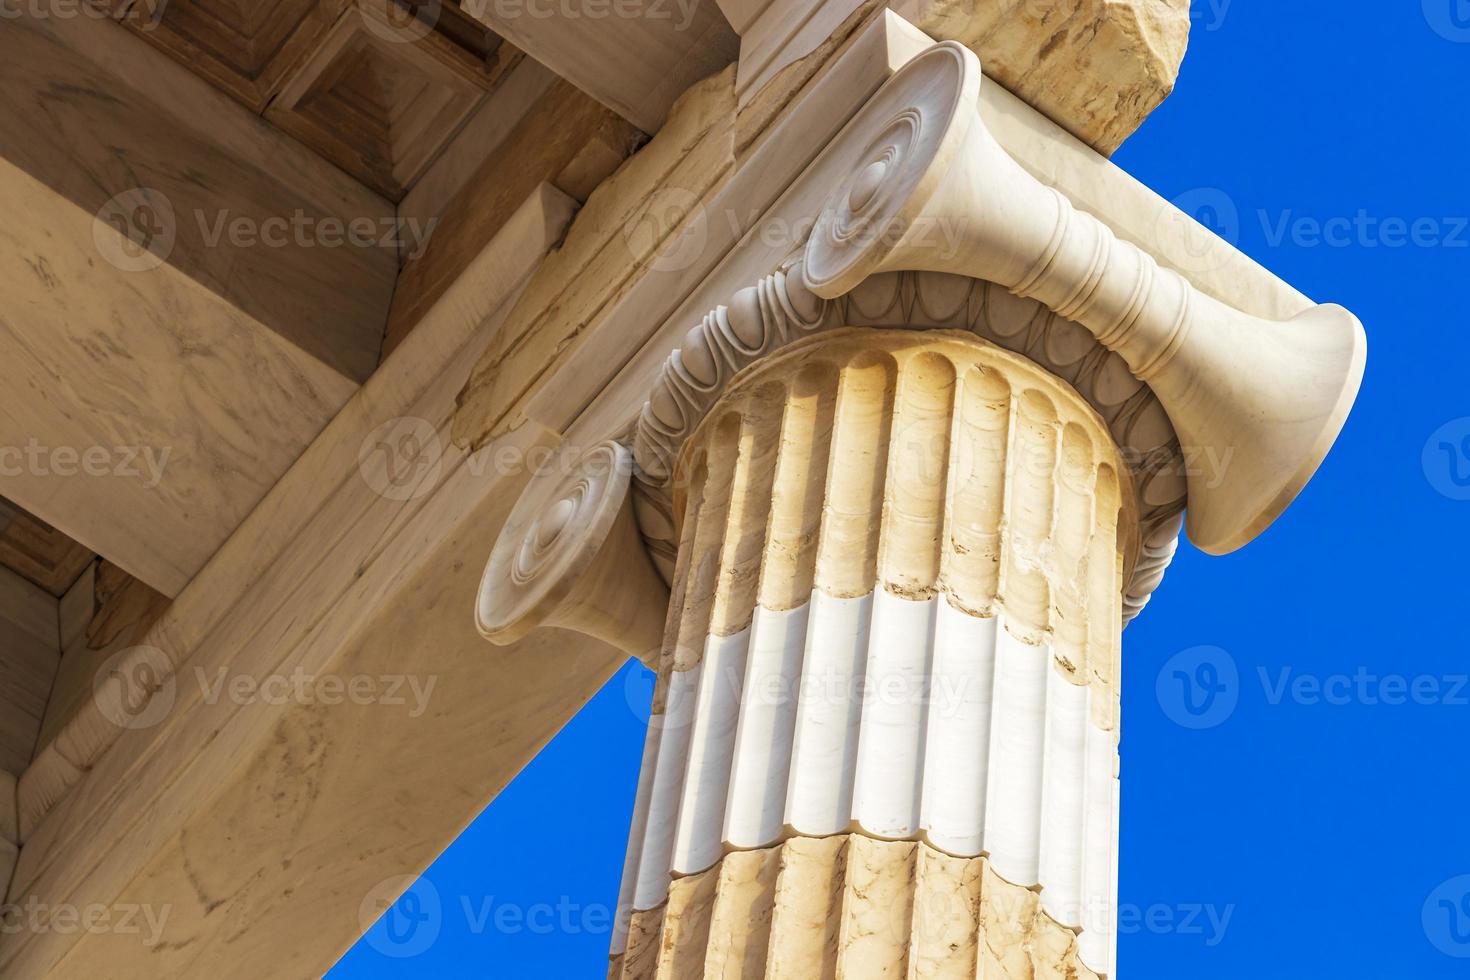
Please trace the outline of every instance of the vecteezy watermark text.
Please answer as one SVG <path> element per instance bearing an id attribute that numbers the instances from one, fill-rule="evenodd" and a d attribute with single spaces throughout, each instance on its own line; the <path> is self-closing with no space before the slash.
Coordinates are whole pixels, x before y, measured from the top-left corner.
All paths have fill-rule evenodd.
<path id="1" fill-rule="evenodd" d="M 152 948 L 161 941 L 173 906 L 132 903 L 53 904 L 41 901 L 36 895 L 0 904 L 0 935 L 15 935 L 21 933 L 71 935 L 84 933 L 94 935 L 107 934 L 138 937 L 143 946 Z"/>
<path id="2" fill-rule="evenodd" d="M 933 676 L 894 671 L 870 675 L 862 669 L 850 671 L 832 667 L 814 667 L 793 675 L 770 670 L 748 673 L 743 666 L 713 666 L 706 662 L 702 672 L 713 689 L 725 688 L 729 697 L 746 706 L 774 707 L 795 705 L 861 708 L 868 705 L 892 708 L 923 708 L 930 718 L 953 718 L 962 713 L 978 693 L 970 678 L 941 674 Z M 624 675 L 624 694 L 627 707 L 640 721 L 652 723 L 666 730 L 680 728 L 692 723 L 692 701 L 681 702 L 688 709 L 650 716 L 650 693 L 654 682 L 652 672 L 630 668 Z"/>
<path id="3" fill-rule="evenodd" d="M 226 665 L 211 669 L 197 665 L 177 674 L 168 655 L 156 646 L 140 645 L 117 651 L 94 674 L 93 699 L 102 715 L 121 728 L 146 729 L 165 721 L 177 700 L 181 683 L 194 682 L 205 705 L 233 704 L 382 706 L 406 712 L 409 718 L 419 718 L 426 712 L 438 681 L 438 675 L 311 672 L 301 665 L 259 676 L 230 670 Z"/>
<path id="4" fill-rule="evenodd" d="M 462 929 L 475 936 L 490 933 L 539 936 L 604 935 L 612 931 L 613 909 L 601 903 L 584 903 L 564 894 L 550 901 L 523 902 L 500 899 L 495 896 L 463 894 L 446 899 L 433 882 L 424 876 L 398 875 L 385 879 L 369 890 L 358 908 L 358 922 L 368 946 L 392 958 L 408 958 L 422 954 L 435 944 L 448 923 L 462 921 Z"/>
<path id="5" fill-rule="evenodd" d="M 96 445 L 85 447 L 44 445 L 32 436 L 22 446 L 0 446 L 0 477 L 37 476 L 71 477 L 76 476 L 103 477 L 144 478 L 143 486 L 151 490 L 161 484 L 171 451 L 170 447 L 124 445 L 106 446 Z"/>
<path id="6" fill-rule="evenodd" d="M 1232 903 L 1221 906 L 1210 903 L 1181 902 L 1177 903 L 1154 903 L 1144 906 L 1128 903 L 1119 906 L 1117 921 L 1119 935 L 1141 934 L 1199 936 L 1206 947 L 1214 948 L 1222 942 L 1237 906 Z"/>
<path id="7" fill-rule="evenodd" d="M 793 219 L 777 215 L 764 216 L 758 211 L 707 207 L 696 193 L 680 187 L 666 187 L 653 194 L 643 208 L 624 222 L 623 240 L 632 258 L 650 257 L 650 269 L 661 272 L 677 272 L 691 267 L 704 255 L 713 229 L 725 228 L 718 238 L 744 236 L 774 250 L 792 249 L 808 241 L 819 215 Z M 911 221 L 859 221 L 848 233 L 849 245 L 902 241 L 906 249 L 926 251 L 942 260 L 953 257 L 964 244 L 967 219 L 942 216 L 922 216 Z"/>
<path id="8" fill-rule="evenodd" d="M 288 673 L 277 673 L 258 678 L 253 675 L 233 674 L 224 666 L 211 673 L 196 665 L 194 673 L 205 703 L 212 705 L 225 701 L 234 704 L 264 703 L 271 705 L 298 704 L 302 705 L 319 704 L 329 706 L 344 704 L 406 707 L 409 718 L 418 718 L 426 711 L 438 679 L 437 675 L 420 676 L 411 674 L 313 674 L 298 666 Z"/>
<path id="9" fill-rule="evenodd" d="M 1237 908 L 1234 903 L 1223 904 L 1189 901 L 1155 902 L 1144 904 L 1096 898 L 1054 907 L 1047 905 L 1047 911 L 1067 921 L 1083 923 L 1084 930 L 1114 926 L 1118 935 L 1169 935 L 1196 937 L 1205 947 L 1212 948 L 1223 942 Z M 915 897 L 919 908 L 913 911 L 906 905 L 896 909 L 891 924 L 894 937 L 903 942 L 915 937 L 930 941 L 944 939 L 953 923 L 973 914 L 964 897 L 958 892 L 931 892 Z M 1003 888 L 988 893 L 985 901 L 998 921 L 1023 921 L 1035 914 L 1035 895 L 1028 890 Z"/>
<path id="10" fill-rule="evenodd" d="M 1300 249 L 1470 249 L 1470 215 L 1379 215 L 1360 207 L 1350 214 L 1321 216 L 1301 213 L 1292 208 L 1273 211 L 1262 208 L 1253 213 L 1261 238 L 1271 249 L 1289 246 Z M 1178 212 L 1165 211 L 1161 216 L 1159 231 L 1162 238 L 1178 241 L 1174 253 L 1194 271 L 1211 271 L 1229 256 L 1204 230 L 1232 245 L 1240 245 L 1247 222 L 1233 197 L 1221 188 L 1205 187 L 1182 192 L 1171 200 Z"/>
<path id="11" fill-rule="evenodd" d="M 281 214 L 242 214 L 227 208 L 212 211 L 196 208 L 187 213 L 192 220 L 183 220 L 169 196 L 154 188 L 134 188 L 113 196 L 96 212 L 92 233 L 97 251 L 112 266 L 126 272 L 151 271 L 168 261 L 183 234 L 203 248 L 380 248 L 393 249 L 404 260 L 421 254 L 439 223 L 438 216 L 424 221 L 412 216 L 387 215 L 346 217 L 310 213 L 300 208 Z"/>
<path id="12" fill-rule="evenodd" d="M 248 248 L 259 245 L 270 248 L 297 247 L 305 248 L 378 247 L 401 249 L 412 243 L 422 243 L 431 235 L 439 220 L 436 216 L 423 223 L 418 218 L 397 216 L 344 218 L 312 215 L 299 208 L 289 215 L 269 216 L 262 218 L 232 213 L 228 208 L 210 215 L 200 209 L 194 212 L 201 240 L 209 247 L 217 247 L 222 241 L 236 247 Z"/>
<path id="13" fill-rule="evenodd" d="M 0 20 L 27 18 L 38 20 L 70 20 L 84 17 L 99 20 L 119 20 L 134 23 L 137 29 L 146 32 L 156 29 L 163 17 L 168 0 L 139 0 L 119 11 L 116 4 L 103 0 L 0 0 Z"/>
<path id="14" fill-rule="evenodd" d="M 1257 666 L 1254 678 L 1259 686 L 1263 703 L 1273 707 L 1288 703 L 1304 707 L 1369 707 L 1438 706 L 1453 708 L 1470 708 L 1470 674 L 1422 674 L 1378 673 L 1365 666 L 1325 675 L 1301 672 L 1289 666 Z M 1223 723 L 1233 714 L 1247 690 L 1234 657 L 1221 647 L 1199 646 L 1180 651 L 1163 664 L 1156 678 L 1156 697 L 1165 715 L 1180 726 L 1192 729 L 1210 729 Z"/>

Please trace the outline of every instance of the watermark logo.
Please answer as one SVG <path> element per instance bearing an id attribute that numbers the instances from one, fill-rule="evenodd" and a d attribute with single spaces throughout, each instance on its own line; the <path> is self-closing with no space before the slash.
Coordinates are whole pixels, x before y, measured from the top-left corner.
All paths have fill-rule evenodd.
<path id="1" fill-rule="evenodd" d="M 398 875 L 385 879 L 368 892 L 359 907 L 358 919 L 365 940 L 377 952 L 393 958 L 408 958 L 422 954 L 436 942 L 443 926 L 443 909 L 439 892 L 432 882 L 422 876 Z"/>
<path id="2" fill-rule="evenodd" d="M 629 218 L 622 230 L 626 247 L 635 258 L 655 253 L 648 267 L 655 272 L 678 272 L 689 268 L 705 250 L 708 235 L 707 216 L 698 196 L 682 187 L 661 188 L 651 196 L 644 208 Z"/>
<path id="3" fill-rule="evenodd" d="M 1428 24 L 1440 37 L 1455 43 L 1470 43 L 1470 0 L 1422 0 L 1423 13 Z"/>
<path id="4" fill-rule="evenodd" d="M 1427 896 L 1422 909 L 1422 925 L 1426 936 L 1434 947 L 1445 955 L 1456 958 L 1470 958 L 1470 874 L 1454 877 L 1440 884 Z"/>
<path id="5" fill-rule="evenodd" d="M 167 261 L 177 241 L 177 223 L 173 205 L 163 192 L 148 188 L 134 188 L 114 196 L 101 207 L 95 216 L 93 226 L 94 245 L 105 261 L 124 272 L 142 272 L 156 269 Z"/>
<path id="6" fill-rule="evenodd" d="M 172 662 L 164 651 L 154 646 L 142 645 L 127 648 L 111 656 L 96 673 L 93 680 L 93 698 L 101 714 L 109 721 L 121 728 L 132 730 L 150 728 L 162 722 L 172 709 L 176 696 L 176 681 Z"/>
<path id="7" fill-rule="evenodd" d="M 1202 274 L 1218 270 L 1228 258 L 1230 250 L 1222 247 L 1219 238 L 1233 246 L 1240 244 L 1241 220 L 1239 210 L 1233 199 L 1220 188 L 1206 187 L 1187 191 L 1173 199 L 1174 208 L 1164 208 L 1156 225 L 1156 233 L 1165 254 L 1171 256 L 1187 273 Z"/>
<path id="8" fill-rule="evenodd" d="M 1447 422 L 1434 431 L 1426 441 L 1421 454 L 1421 464 L 1425 477 L 1434 490 L 1451 500 L 1470 500 L 1470 417 L 1460 417 Z"/>
<path id="9" fill-rule="evenodd" d="M 646 724 L 650 723 L 653 699 L 657 681 L 657 674 L 638 663 L 631 663 L 625 668 L 623 680 L 625 702 L 630 711 L 639 722 Z"/>
<path id="10" fill-rule="evenodd" d="M 430 493 L 438 483 L 442 468 L 443 447 L 435 427 L 425 419 L 414 417 L 396 417 L 381 424 L 365 437 L 359 448 L 359 472 L 372 490 L 382 497 L 397 501 L 413 500 Z"/>
<path id="11" fill-rule="evenodd" d="M 1181 727 L 1197 730 L 1213 728 L 1225 722 L 1233 713 L 1238 703 L 1240 692 L 1239 674 L 1235 660 L 1227 651 L 1215 646 L 1196 646 L 1177 653 L 1163 665 L 1156 680 L 1156 696 L 1164 714 Z"/>

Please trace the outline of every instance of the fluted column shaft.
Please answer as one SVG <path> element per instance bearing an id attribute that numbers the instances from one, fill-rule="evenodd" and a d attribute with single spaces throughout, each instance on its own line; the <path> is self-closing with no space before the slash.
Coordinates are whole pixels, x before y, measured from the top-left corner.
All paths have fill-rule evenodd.
<path id="1" fill-rule="evenodd" d="M 624 977 L 1069 976 L 1112 973 L 1116 889 L 1118 672 L 1126 541 L 1134 539 L 1130 478 L 1102 421 L 1072 388 L 1020 356 L 957 332 L 856 329 L 822 333 L 769 356 L 735 377 L 683 447 L 674 479 L 680 550 L 626 869 L 613 971 Z"/>

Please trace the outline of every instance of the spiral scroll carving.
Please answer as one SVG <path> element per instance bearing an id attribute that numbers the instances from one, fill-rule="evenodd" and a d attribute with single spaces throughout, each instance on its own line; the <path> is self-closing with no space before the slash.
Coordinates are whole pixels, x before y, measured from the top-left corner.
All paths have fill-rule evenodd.
<path id="1" fill-rule="evenodd" d="M 522 495 L 496 543 L 485 572 L 477 610 L 477 623 L 482 634 L 498 643 L 513 642 L 541 624 L 565 598 L 575 580 L 596 559 L 626 497 L 632 468 L 629 449 L 611 440 L 584 452 L 564 474 L 552 473 Z"/>

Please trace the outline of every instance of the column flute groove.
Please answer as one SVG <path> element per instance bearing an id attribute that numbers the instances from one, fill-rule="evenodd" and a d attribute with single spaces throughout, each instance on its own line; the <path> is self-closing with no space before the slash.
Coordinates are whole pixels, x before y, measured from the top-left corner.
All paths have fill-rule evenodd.
<path id="1" fill-rule="evenodd" d="M 615 943 L 615 974 L 630 977 L 885 975 L 874 964 L 904 964 L 918 976 L 973 976 L 981 957 L 1046 936 L 1046 955 L 1105 974 L 1111 969 L 1116 803 L 1116 658 L 1106 636 L 1120 628 L 1123 569 L 1118 534 L 1136 522 L 1127 475 L 1105 424 L 1075 390 L 1025 359 L 962 332 L 831 330 L 798 342 L 737 374 L 684 444 L 673 471 L 679 557 L 639 807 L 630 844 L 624 929 Z M 1033 908 L 982 923 L 986 874 L 994 892 Z M 816 883 L 799 881 L 794 865 L 824 868 Z M 789 973 L 785 945 L 794 957 L 820 972 Z M 926 934 L 970 937 L 929 946 Z M 933 906 L 935 881 L 952 909 Z"/>
<path id="2" fill-rule="evenodd" d="M 627 440 L 598 445 L 562 486 L 530 486 L 503 529 L 483 581 L 476 619 L 488 639 L 509 644 L 541 624 L 582 630 L 656 664 L 658 674 L 613 943 L 615 977 L 927 977 L 1046 978 L 1114 976 L 1117 863 L 1120 632 L 1159 588 L 1182 528 L 1203 552 L 1225 555 L 1263 533 L 1310 479 L 1342 427 L 1362 378 L 1367 343 L 1357 318 L 1334 305 L 1305 306 L 1281 321 L 1231 306 L 1128 226 L 1106 223 L 1012 158 L 980 111 L 984 76 L 972 51 L 945 41 L 914 55 L 849 118 L 775 209 L 803 209 L 809 188 L 827 194 L 803 248 L 750 284 L 757 253 L 736 253 L 721 270 L 749 282 L 697 322 L 665 358 Z M 665 582 L 672 588 L 661 642 L 656 627 Z"/>

